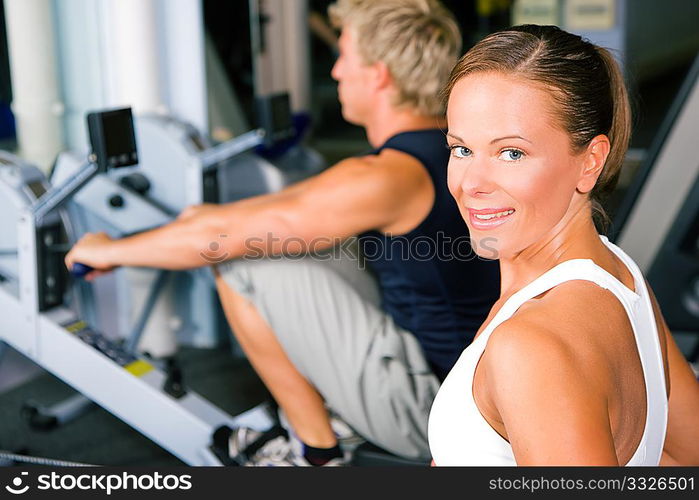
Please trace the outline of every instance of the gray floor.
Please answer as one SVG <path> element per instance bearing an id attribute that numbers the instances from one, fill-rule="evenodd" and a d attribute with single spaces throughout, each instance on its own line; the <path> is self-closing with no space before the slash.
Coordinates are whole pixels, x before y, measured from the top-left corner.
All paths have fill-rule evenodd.
<path id="1" fill-rule="evenodd" d="M 43 371 L 39 366 L 13 349 L 7 348 L 0 356 L 0 395 L 40 375 Z"/>
<path id="2" fill-rule="evenodd" d="M 148 466 L 183 465 L 179 460 L 101 408 L 96 407 L 75 421 L 49 432 L 32 430 L 22 415 L 22 407 L 28 400 L 49 406 L 73 394 L 72 389 L 53 376 L 37 367 L 16 352 L 10 352 L 3 363 L 0 379 L 4 388 L 0 393 L 0 450 L 56 459 L 103 465 Z M 186 385 L 232 415 L 238 414 L 269 398 L 268 393 L 246 360 L 232 357 L 229 349 L 201 349 L 183 348 L 178 356 L 184 372 Z"/>

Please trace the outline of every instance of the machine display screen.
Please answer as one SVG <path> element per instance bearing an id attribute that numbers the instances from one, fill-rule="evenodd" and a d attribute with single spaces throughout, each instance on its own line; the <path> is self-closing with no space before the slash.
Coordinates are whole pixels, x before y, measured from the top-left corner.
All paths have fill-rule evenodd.
<path id="1" fill-rule="evenodd" d="M 257 98 L 256 105 L 257 103 L 258 120 L 261 128 L 265 130 L 267 134 L 265 138 L 265 142 L 272 143 L 285 140 L 294 136 L 294 127 L 289 99 L 289 95 L 284 93 Z"/>
<path id="2" fill-rule="evenodd" d="M 89 113 L 87 117 L 90 140 L 95 159 L 102 171 L 111 168 L 129 166 L 138 163 L 138 159 L 135 135 L 132 115 L 130 107 L 121 109 Z"/>
<path id="3" fill-rule="evenodd" d="M 122 113 L 105 113 L 103 117 L 103 127 L 106 146 L 106 153 L 108 158 L 117 157 L 121 157 L 126 154 L 131 160 L 131 154 L 136 151 L 136 146 L 133 132 L 132 119 L 130 114 Z"/>
<path id="4" fill-rule="evenodd" d="M 278 95 L 280 96 L 275 96 L 271 99 L 271 103 L 272 125 L 274 134 L 282 133 L 286 133 L 289 129 L 293 127 L 290 106 L 288 96 L 284 95 Z"/>

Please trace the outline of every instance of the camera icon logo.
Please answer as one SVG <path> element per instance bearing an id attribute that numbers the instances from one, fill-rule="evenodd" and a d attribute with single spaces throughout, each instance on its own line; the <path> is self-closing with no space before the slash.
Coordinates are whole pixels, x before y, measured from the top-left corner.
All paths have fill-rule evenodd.
<path id="1" fill-rule="evenodd" d="M 227 260 L 228 260 L 230 254 L 227 252 L 221 252 L 221 245 L 218 241 L 210 242 L 207 249 L 200 252 L 199 254 L 201 258 L 210 264 L 218 264 Z M 227 238 L 229 236 L 226 234 L 219 235 L 219 239 Z"/>
<path id="2" fill-rule="evenodd" d="M 12 486 L 9 485 L 5 487 L 7 491 L 13 494 L 18 495 L 26 493 L 29 488 L 29 484 L 22 487 L 23 480 L 22 476 L 27 476 L 29 472 L 21 472 L 21 476 L 15 477 L 12 481 Z"/>

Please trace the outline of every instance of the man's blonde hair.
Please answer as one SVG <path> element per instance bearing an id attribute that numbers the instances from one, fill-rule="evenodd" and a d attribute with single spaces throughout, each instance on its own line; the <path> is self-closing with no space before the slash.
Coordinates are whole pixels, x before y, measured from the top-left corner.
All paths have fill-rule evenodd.
<path id="1" fill-rule="evenodd" d="M 436 0 L 339 0 L 329 7 L 330 18 L 335 28 L 351 27 L 356 35 L 358 51 L 365 64 L 372 64 L 378 61 L 385 63 L 398 91 L 393 104 L 397 107 L 411 107 L 424 116 L 441 116 L 444 112 L 444 106 L 440 96 L 440 91 L 448 79 L 450 72 L 460 55 L 462 40 L 458 25 L 452 14 Z"/>

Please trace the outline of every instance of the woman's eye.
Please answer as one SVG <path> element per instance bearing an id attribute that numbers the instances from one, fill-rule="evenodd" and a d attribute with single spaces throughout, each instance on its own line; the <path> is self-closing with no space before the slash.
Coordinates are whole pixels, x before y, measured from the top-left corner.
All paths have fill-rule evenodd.
<path id="1" fill-rule="evenodd" d="M 471 151 L 467 148 L 462 146 L 451 146 L 450 149 L 452 151 L 452 155 L 458 158 L 463 158 L 467 157 L 471 155 Z"/>
<path id="2" fill-rule="evenodd" d="M 506 149 L 501 152 L 499 158 L 505 161 L 518 161 L 522 159 L 526 155 L 522 151 L 515 149 Z"/>

